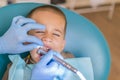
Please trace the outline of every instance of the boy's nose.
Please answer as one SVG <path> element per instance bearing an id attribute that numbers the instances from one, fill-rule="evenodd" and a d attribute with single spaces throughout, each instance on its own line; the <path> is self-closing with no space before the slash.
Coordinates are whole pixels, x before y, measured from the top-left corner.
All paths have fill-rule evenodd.
<path id="1" fill-rule="evenodd" d="M 45 35 L 42 37 L 42 41 L 46 43 L 48 43 L 52 42 L 52 37 L 49 35 Z"/>

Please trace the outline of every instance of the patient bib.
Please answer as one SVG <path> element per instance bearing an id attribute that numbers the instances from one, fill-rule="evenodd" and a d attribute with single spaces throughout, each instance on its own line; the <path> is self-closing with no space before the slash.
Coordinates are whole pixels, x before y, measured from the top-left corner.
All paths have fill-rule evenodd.
<path id="1" fill-rule="evenodd" d="M 73 58 L 65 59 L 66 63 L 67 62 L 80 71 L 86 79 L 87 80 L 94 80 L 94 77 L 92 65 L 91 61 L 89 57 L 85 57 L 83 58 Z M 67 70 L 65 74 L 64 80 L 80 80 L 80 78 L 74 73 L 69 70 Z"/>
<path id="2" fill-rule="evenodd" d="M 9 73 L 8 80 L 30 80 L 31 76 L 31 72 L 34 65 L 32 64 L 28 65 L 27 63 L 27 66 L 24 60 L 25 59 L 23 59 L 18 55 L 9 55 L 9 57 L 12 62 L 12 66 L 10 68 Z"/>
<path id="3" fill-rule="evenodd" d="M 13 64 L 12 65 L 10 68 L 9 72 L 9 76 L 8 80 L 30 80 L 31 76 L 32 67 L 33 69 L 34 65 L 32 64 L 28 64 L 26 65 L 25 61 L 18 55 L 9 55 L 9 57 Z M 72 65 L 72 66 L 76 68 L 85 76 L 86 80 L 94 80 L 93 71 L 91 62 L 90 58 L 68 58 L 70 59 L 65 59 L 65 61 Z M 67 69 L 66 69 L 63 79 L 64 80 L 80 80 L 80 78 L 74 73 Z M 54 80 L 58 80 L 56 77 Z"/>

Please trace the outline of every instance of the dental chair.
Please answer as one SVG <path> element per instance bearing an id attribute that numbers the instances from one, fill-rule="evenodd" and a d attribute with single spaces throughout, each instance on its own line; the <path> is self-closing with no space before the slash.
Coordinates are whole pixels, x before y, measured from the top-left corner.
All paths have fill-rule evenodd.
<path id="1" fill-rule="evenodd" d="M 91 22 L 84 17 L 80 15 L 68 10 L 64 8 L 61 8 L 65 14 L 67 18 L 68 24 L 67 23 L 66 41 L 66 45 L 64 51 L 70 51 L 76 57 L 90 57 L 91 59 L 92 64 L 93 68 L 94 76 L 94 80 L 108 80 L 108 77 L 110 72 L 111 60 L 109 47 L 103 35 L 97 27 Z M 7 7 L 0 8 L 0 36 L 2 36 L 8 29 L 11 23 L 13 17 L 20 15 L 25 16 L 30 12 L 30 10 L 38 6 L 44 5 L 45 4 L 35 3 L 17 3 L 19 4 L 14 4 L 6 6 Z M 10 61 L 9 62 L 8 55 L 6 54 L 0 54 L 0 80 L 2 80 L 2 76 L 3 76 L 6 69 L 7 65 Z M 22 56 L 25 56 L 27 54 L 22 54 Z"/>

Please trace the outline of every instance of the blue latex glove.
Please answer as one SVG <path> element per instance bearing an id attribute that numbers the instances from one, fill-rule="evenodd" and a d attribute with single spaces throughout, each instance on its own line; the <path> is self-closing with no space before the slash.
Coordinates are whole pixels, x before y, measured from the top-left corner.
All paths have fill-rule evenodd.
<path id="1" fill-rule="evenodd" d="M 62 79 L 65 71 L 65 68 L 61 65 L 55 61 L 54 62 L 53 55 L 59 56 L 58 57 L 62 59 L 64 58 L 58 53 L 51 50 L 52 51 L 50 51 L 44 56 L 43 57 L 35 66 L 32 72 L 32 75 L 31 80 L 64 80 Z"/>
<path id="2" fill-rule="evenodd" d="M 8 31 L 1 37 L 0 38 L 0 53 L 14 53 L 12 54 L 16 53 L 20 53 L 24 52 L 29 51 L 35 48 L 39 45 L 43 45 L 42 41 L 41 41 L 37 38 L 33 36 L 27 35 L 27 32 L 32 29 L 45 29 L 45 26 L 38 24 L 33 20 L 29 18 L 27 18 L 20 16 L 18 16 L 14 18 L 13 19 L 12 23 Z M 22 44 L 25 42 L 30 42 L 31 44 L 26 45 Z"/>

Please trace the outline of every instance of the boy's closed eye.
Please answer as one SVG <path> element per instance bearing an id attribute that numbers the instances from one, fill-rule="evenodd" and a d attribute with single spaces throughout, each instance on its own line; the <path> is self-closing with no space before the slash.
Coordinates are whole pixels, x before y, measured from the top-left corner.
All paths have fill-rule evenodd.
<path id="1" fill-rule="evenodd" d="M 53 33 L 54 36 L 59 37 L 60 37 L 60 34 L 56 33 Z"/>
<path id="2" fill-rule="evenodd" d="M 28 32 L 29 35 L 33 35 L 37 33 L 38 34 L 42 34 L 46 32 L 42 30 L 31 30 L 29 31 Z"/>
<path id="3" fill-rule="evenodd" d="M 44 32 L 46 31 L 38 30 L 40 31 L 35 31 L 35 33 L 42 34 L 46 33 Z M 60 37 L 60 34 L 58 33 L 54 33 L 56 32 L 52 33 L 53 36 Z"/>
<path id="4" fill-rule="evenodd" d="M 46 33 L 45 30 L 31 30 L 27 33 L 30 35 L 36 35 L 34 34 L 42 35 Z M 51 34 L 56 37 L 60 37 L 62 34 L 61 33 L 57 31 L 53 31 Z"/>
<path id="5" fill-rule="evenodd" d="M 40 31 L 35 31 L 35 33 L 45 33 L 45 31 L 39 30 Z"/>

